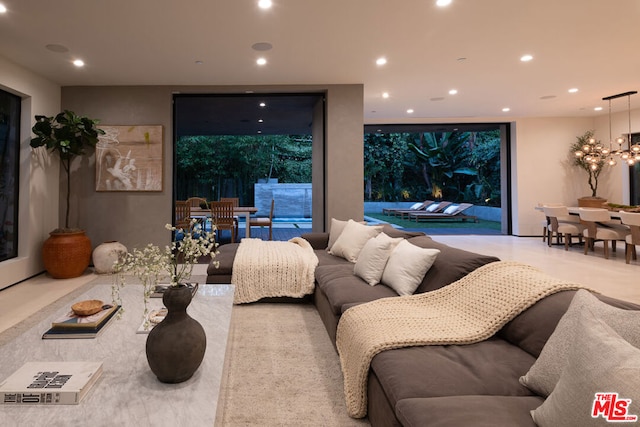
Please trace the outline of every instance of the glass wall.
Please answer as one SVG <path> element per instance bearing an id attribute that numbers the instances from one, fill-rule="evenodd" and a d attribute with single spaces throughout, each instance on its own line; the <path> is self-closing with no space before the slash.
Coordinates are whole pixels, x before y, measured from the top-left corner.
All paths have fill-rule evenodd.
<path id="1" fill-rule="evenodd" d="M 18 249 L 18 230 L 19 150 L 20 136 L 19 132 L 20 116 L 20 107 L 21 101 L 19 97 L 4 91 L 0 90 L 0 261 L 16 257 Z"/>

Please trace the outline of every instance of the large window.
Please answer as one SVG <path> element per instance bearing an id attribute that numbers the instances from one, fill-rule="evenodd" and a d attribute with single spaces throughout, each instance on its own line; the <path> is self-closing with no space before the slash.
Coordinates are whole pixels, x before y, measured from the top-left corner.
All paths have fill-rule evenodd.
<path id="1" fill-rule="evenodd" d="M 19 165 L 20 139 L 19 130 L 21 101 L 19 97 L 4 91 L 0 90 L 0 261 L 16 257 L 18 249 L 18 217 Z"/>

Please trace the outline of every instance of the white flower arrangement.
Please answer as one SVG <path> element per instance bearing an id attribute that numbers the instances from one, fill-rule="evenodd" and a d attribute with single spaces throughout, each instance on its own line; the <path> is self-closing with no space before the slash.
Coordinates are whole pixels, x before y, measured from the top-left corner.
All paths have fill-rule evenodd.
<path id="1" fill-rule="evenodd" d="M 122 305 L 119 293 L 119 289 L 126 284 L 127 275 L 131 275 L 139 279 L 144 289 L 144 312 L 145 318 L 148 313 L 147 300 L 154 291 L 159 280 L 168 280 L 171 287 L 177 287 L 183 285 L 191 276 L 194 264 L 198 263 L 199 258 L 209 255 L 213 258 L 217 253 L 216 249 L 218 245 L 215 241 L 215 225 L 211 232 L 205 231 L 198 225 L 196 220 L 192 220 L 187 230 L 166 224 L 165 228 L 173 233 L 175 239 L 163 249 L 150 243 L 142 249 L 135 248 L 120 259 L 113 265 L 115 273 L 112 288 L 112 298 L 115 304 Z M 218 266 L 218 261 L 213 261 L 214 265 Z"/>

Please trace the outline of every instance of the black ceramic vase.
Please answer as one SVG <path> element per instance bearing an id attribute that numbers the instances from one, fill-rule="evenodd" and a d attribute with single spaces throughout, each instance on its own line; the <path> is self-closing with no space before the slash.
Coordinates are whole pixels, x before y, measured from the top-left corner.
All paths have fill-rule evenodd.
<path id="1" fill-rule="evenodd" d="M 186 310 L 192 299 L 192 287 L 181 285 L 177 287 L 168 287 L 163 296 L 163 302 L 168 311 L 166 318 L 154 327 L 149 334 L 146 343 L 146 354 L 150 368 L 160 381 L 166 383 L 179 383 L 190 379 L 200 365 L 204 357 L 206 346 L 206 336 L 202 325 L 187 314 Z"/>

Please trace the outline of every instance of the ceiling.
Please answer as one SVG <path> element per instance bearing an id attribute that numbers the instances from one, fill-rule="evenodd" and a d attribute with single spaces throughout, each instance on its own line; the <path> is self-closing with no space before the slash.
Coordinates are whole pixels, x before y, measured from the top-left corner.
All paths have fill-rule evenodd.
<path id="1" fill-rule="evenodd" d="M 435 7 L 435 0 L 275 0 L 271 10 L 258 9 L 256 0 L 55 0 L 0 0 L 9 10 L 0 16 L 0 55 L 63 86 L 92 85 L 232 85 L 260 91 L 252 86 L 288 85 L 364 84 L 364 123 L 515 118 L 525 116 L 594 116 L 608 112 L 604 96 L 640 89 L 640 55 L 637 48 L 640 37 L 640 0 L 455 0 L 446 8 Z M 627 109 L 626 101 L 613 100 L 613 112 Z M 262 51 L 251 48 L 255 43 L 271 43 L 271 50 Z M 45 47 L 52 44 L 67 47 L 67 52 L 53 51 Z M 70 61 L 80 57 L 87 65 L 76 69 Z M 640 109 L 640 96 L 632 97 L 632 106 Z M 533 61 L 520 62 L 521 55 L 533 54 Z M 269 62 L 259 67 L 255 60 L 262 55 Z M 385 66 L 376 65 L 377 57 L 387 57 Z M 455 96 L 448 93 L 450 88 L 459 90 Z M 594 112 L 596 106 L 604 106 L 604 111 Z M 578 93 L 568 93 L 569 88 L 578 88 Z"/>

